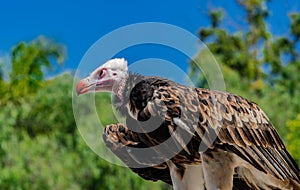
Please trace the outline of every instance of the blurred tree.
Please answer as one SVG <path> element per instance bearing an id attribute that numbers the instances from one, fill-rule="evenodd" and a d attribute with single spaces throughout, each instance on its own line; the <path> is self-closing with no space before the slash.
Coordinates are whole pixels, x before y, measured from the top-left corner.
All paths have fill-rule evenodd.
<path id="1" fill-rule="evenodd" d="M 288 144 L 287 146 L 289 150 L 292 154 L 298 163 L 300 163 L 300 153 L 299 149 L 300 145 L 300 138 L 299 140 L 300 134 L 300 115 L 299 113 L 296 119 L 287 121 L 287 126 L 290 132 L 287 135 Z"/>
<path id="2" fill-rule="evenodd" d="M 0 61 L 0 93 L 2 97 L 5 96 L 6 92 L 7 94 L 7 83 L 4 78 L 4 74 L 3 67 L 4 64 L 1 58 Z M 0 106 L 3 102 L 4 101 L 1 101 L 2 98 L 0 98 Z"/>
<path id="3" fill-rule="evenodd" d="M 12 50 L 12 70 L 10 74 L 10 90 L 13 94 L 13 97 L 21 97 L 30 93 L 35 92 L 37 88 L 41 86 L 43 78 L 43 67 L 50 69 L 52 66 L 52 61 L 56 60 L 59 65 L 63 63 L 65 56 L 64 46 L 56 43 L 52 40 L 46 38 L 41 36 L 36 39 L 28 43 L 22 42 L 15 46 Z"/>
<path id="4" fill-rule="evenodd" d="M 22 99 L 19 99 L 19 103 L 21 103 L 18 107 L 19 113 L 16 119 L 16 128 L 24 130 L 32 137 L 33 137 L 39 134 L 48 134 L 52 131 L 60 131 L 60 134 L 64 135 L 69 134 L 73 134 L 76 128 L 76 126 L 72 110 L 72 89 L 71 91 L 72 78 L 69 74 L 65 74 L 56 77 L 55 80 L 49 80 L 42 82 L 43 88 L 38 89 L 33 95 L 23 97 Z M 63 89 L 69 89 L 64 91 Z"/>
<path id="5" fill-rule="evenodd" d="M 270 38 L 270 34 L 267 30 L 266 25 L 264 20 L 268 15 L 264 0 L 252 1 L 248 1 L 238 0 L 238 2 L 246 12 L 246 17 L 245 19 L 249 26 L 245 26 L 245 31 L 231 34 L 224 28 L 219 27 L 223 17 L 223 9 L 213 10 L 209 13 L 211 21 L 211 27 L 207 28 L 201 28 L 199 32 L 200 41 L 208 42 L 208 46 L 214 55 L 217 55 L 222 63 L 228 66 L 239 73 L 242 78 L 253 83 L 258 82 L 263 79 L 264 75 L 261 67 L 264 62 L 260 57 L 259 51 L 261 48 L 262 44 L 268 42 Z M 257 85 L 256 87 L 260 91 L 261 86 Z"/>
<path id="6" fill-rule="evenodd" d="M 3 81 L 4 80 L 3 77 L 4 74 L 3 67 L 4 64 L 2 59 L 0 59 L 0 81 Z"/>

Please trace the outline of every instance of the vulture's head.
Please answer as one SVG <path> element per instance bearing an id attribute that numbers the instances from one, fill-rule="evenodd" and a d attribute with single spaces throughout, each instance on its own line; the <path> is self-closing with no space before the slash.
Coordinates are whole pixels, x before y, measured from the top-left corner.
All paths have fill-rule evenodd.
<path id="1" fill-rule="evenodd" d="M 126 79 L 127 75 L 127 61 L 123 58 L 116 58 L 108 61 L 99 67 L 95 70 L 87 77 L 83 79 L 78 83 L 76 87 L 76 91 L 78 95 L 84 94 L 90 92 L 112 92 L 116 94 L 120 91 L 120 88 L 123 84 L 124 79 Z"/>

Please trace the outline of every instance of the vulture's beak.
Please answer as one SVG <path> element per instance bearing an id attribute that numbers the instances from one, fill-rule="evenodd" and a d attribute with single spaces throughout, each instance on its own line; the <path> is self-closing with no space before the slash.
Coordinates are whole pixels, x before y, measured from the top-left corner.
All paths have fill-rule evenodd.
<path id="1" fill-rule="evenodd" d="M 82 94 L 84 94 L 88 92 L 89 92 L 89 87 L 91 86 L 88 81 L 91 81 L 87 78 L 90 78 L 88 77 L 84 79 L 83 79 L 80 81 L 79 82 L 76 87 L 76 92 L 78 96 Z"/>

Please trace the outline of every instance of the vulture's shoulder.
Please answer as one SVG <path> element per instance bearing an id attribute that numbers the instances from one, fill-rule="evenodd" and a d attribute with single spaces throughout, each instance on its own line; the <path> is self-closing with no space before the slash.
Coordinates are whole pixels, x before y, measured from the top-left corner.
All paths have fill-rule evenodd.
<path id="1" fill-rule="evenodd" d="M 145 107 L 148 102 L 156 98 L 163 100 L 164 99 L 160 96 L 163 94 L 166 96 L 170 96 L 172 94 L 176 93 L 175 91 L 180 85 L 170 80 L 164 78 L 156 77 L 142 77 L 137 80 L 131 81 L 129 81 L 130 90 L 129 88 L 129 96 L 130 104 L 138 109 L 141 109 Z"/>

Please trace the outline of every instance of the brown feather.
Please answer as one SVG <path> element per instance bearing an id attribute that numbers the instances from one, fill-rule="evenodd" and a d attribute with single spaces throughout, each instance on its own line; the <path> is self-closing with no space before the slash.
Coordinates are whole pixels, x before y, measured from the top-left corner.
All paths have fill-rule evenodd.
<path id="1" fill-rule="evenodd" d="M 190 114 L 182 115 L 185 117 L 193 117 L 195 110 L 198 109 L 201 116 L 198 127 L 195 130 L 199 135 L 202 141 L 207 145 L 212 148 L 214 143 L 229 144 L 240 147 L 247 152 L 250 146 L 253 147 L 254 152 L 248 153 L 260 162 L 260 167 L 266 167 L 265 171 L 281 179 L 291 178 L 299 181 L 298 170 L 294 165 L 294 161 L 288 160 L 286 161 L 277 151 L 285 148 L 275 129 L 272 125 L 267 117 L 261 109 L 254 103 L 239 96 L 233 95 L 226 93 L 201 89 L 192 90 L 188 87 L 184 87 L 189 89 L 189 95 L 186 95 L 181 86 L 176 89 L 164 89 L 169 93 L 176 96 L 176 100 L 180 99 L 183 103 L 180 104 L 182 110 L 189 110 Z M 198 102 L 198 108 L 194 109 L 196 104 L 191 103 L 193 99 Z M 215 135 L 213 134 L 217 134 L 217 139 L 212 139 Z M 182 118 L 182 120 L 186 120 L 189 125 L 188 119 Z"/>
<path id="2" fill-rule="evenodd" d="M 190 135 L 190 130 L 195 132 L 197 138 L 193 138 L 193 141 L 198 141 L 203 143 L 209 148 L 233 146 L 227 150 L 234 150 L 234 153 L 247 161 L 254 167 L 279 179 L 290 180 L 294 180 L 300 184 L 299 169 L 287 151 L 275 128 L 273 126 L 264 112 L 254 103 L 242 97 L 223 92 L 183 86 L 172 81 L 156 77 L 149 77 L 144 79 L 145 82 L 138 84 L 133 89 L 135 95 L 140 96 L 139 87 L 150 89 L 152 96 L 150 97 L 135 98 L 129 100 L 129 106 L 133 116 L 136 117 L 136 113 L 143 112 L 142 116 L 157 116 L 168 122 L 168 124 L 163 124 L 159 127 L 166 127 L 170 129 L 167 135 L 170 137 L 174 132 L 175 141 L 180 144 L 188 155 L 182 152 L 178 153 L 178 162 L 190 161 L 189 155 L 195 155 L 195 152 L 200 148 L 191 146 L 194 142 L 185 142 L 182 133 L 176 133 L 178 126 L 172 122 L 174 118 L 178 118 L 183 121 L 188 128 L 186 132 Z M 167 139 L 168 137 L 161 138 L 157 133 L 147 133 L 144 136 L 149 144 L 155 145 L 163 143 L 162 139 Z M 180 130 L 184 130 L 185 127 L 179 126 Z M 184 143 L 188 144 L 185 148 Z M 137 120 L 140 118 L 133 118 Z"/>

